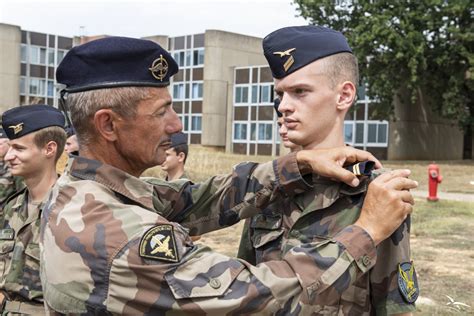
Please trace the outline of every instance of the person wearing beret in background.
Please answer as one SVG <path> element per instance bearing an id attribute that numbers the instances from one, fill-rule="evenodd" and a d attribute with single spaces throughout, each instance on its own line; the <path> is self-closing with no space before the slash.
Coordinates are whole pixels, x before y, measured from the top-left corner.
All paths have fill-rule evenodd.
<path id="1" fill-rule="evenodd" d="M 42 288 L 40 280 L 40 252 L 39 247 L 41 214 L 51 188 L 57 180 L 56 163 L 63 151 L 66 139 L 66 133 L 64 129 L 65 119 L 61 111 L 47 105 L 30 105 L 12 108 L 2 114 L 2 125 L 10 141 L 10 146 L 4 160 L 10 164 L 12 175 L 23 177 L 26 187 L 8 198 L 0 216 L 0 310 L 2 315 L 19 314 L 40 315 L 45 313 Z"/>
<path id="2" fill-rule="evenodd" d="M 372 172 L 373 163 L 367 160 L 347 168 L 362 178 L 358 187 L 350 187 L 338 181 L 317 175 L 313 176 L 313 190 L 270 206 L 251 220 L 244 230 L 238 256 L 254 264 L 280 260 L 295 246 L 318 240 L 322 243 L 335 242 L 335 237 L 343 230 L 354 225 L 364 228 L 371 240 L 369 255 L 358 260 L 354 255 L 343 264 L 358 266 L 357 273 L 349 273 L 339 265 L 320 271 L 325 281 L 314 286 L 315 298 L 311 305 L 291 311 L 304 314 L 345 315 L 380 315 L 409 313 L 415 310 L 414 304 L 419 292 L 414 266 L 410 259 L 410 213 L 412 209 L 413 198 L 407 189 L 415 188 L 417 183 L 406 178 L 409 173 L 405 170 L 397 170 L 377 176 L 378 171 Z M 344 145 L 344 118 L 355 100 L 358 83 L 358 69 L 357 60 L 343 35 L 334 30 L 318 26 L 298 26 L 278 29 L 263 39 L 263 50 L 275 79 L 275 91 L 280 101 L 278 109 L 282 114 L 288 131 L 289 140 L 305 149 L 330 148 Z M 378 221 L 364 222 L 363 206 L 375 201 L 379 207 Z M 339 252 L 327 252 L 323 255 L 327 263 L 340 260 Z M 376 231 L 389 223 L 390 227 L 382 236 Z M 347 243 L 355 243 L 360 241 L 354 240 Z"/>
<path id="3" fill-rule="evenodd" d="M 79 155 L 79 146 L 76 135 L 75 136 L 75 131 L 73 127 L 69 127 L 66 129 L 67 137 L 66 144 L 64 149 L 66 153 L 75 155 Z"/>
<path id="4" fill-rule="evenodd" d="M 50 199 L 42 213 L 41 256 L 41 277 L 47 310 L 52 314 L 124 315 L 211 314 L 217 315 L 285 312 L 289 306 L 309 301 L 307 285 L 320 279 L 316 274 L 303 280 L 299 276 L 322 265 L 320 253 L 335 247 L 345 254 L 344 241 L 351 239 L 367 239 L 361 229 L 350 229 L 340 234 L 340 243 L 322 245 L 311 243 L 295 248 L 281 260 L 255 267 L 245 262 L 216 253 L 206 246 L 194 244 L 190 237 L 231 225 L 258 212 L 268 204 L 284 196 L 300 193 L 311 188 L 302 176 L 315 172 L 356 186 L 359 181 L 353 174 L 341 167 L 340 163 L 373 160 L 381 164 L 368 152 L 345 147 L 329 150 L 302 150 L 263 164 L 247 162 L 235 166 L 231 174 L 212 177 L 205 182 L 196 184 L 186 180 L 172 181 L 138 178 L 145 169 L 162 164 L 171 145 L 170 135 L 182 131 L 182 125 L 172 106 L 172 100 L 167 87 L 179 67 L 169 53 L 156 43 L 148 40 L 119 37 L 107 37 L 72 48 L 59 65 L 56 73 L 57 81 L 65 85 L 65 110 L 70 113 L 80 146 L 80 156 L 70 156 L 67 168 L 54 187 Z M 361 256 L 366 252 L 363 244 L 356 252 Z"/>
<path id="5" fill-rule="evenodd" d="M 9 148 L 9 141 L 7 135 L 3 129 L 4 128 L 0 128 L 0 211 L 3 207 L 3 204 L 10 195 L 24 188 L 24 183 L 22 178 L 18 176 L 13 176 L 10 171 L 10 167 L 8 163 L 4 160 L 4 156 L 5 156 Z"/>
<path id="6" fill-rule="evenodd" d="M 180 132 L 178 133 L 172 134 L 170 138 L 171 142 L 170 148 L 166 150 L 166 156 L 165 161 L 161 164 L 161 168 L 167 173 L 165 180 L 170 181 L 178 179 L 190 179 L 185 172 L 185 168 L 184 168 L 188 155 L 188 149 L 187 138 L 186 134 Z"/>

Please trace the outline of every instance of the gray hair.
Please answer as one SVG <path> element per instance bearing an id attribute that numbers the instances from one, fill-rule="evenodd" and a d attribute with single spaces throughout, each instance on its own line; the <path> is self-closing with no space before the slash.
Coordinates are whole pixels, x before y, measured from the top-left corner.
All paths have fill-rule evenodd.
<path id="1" fill-rule="evenodd" d="M 76 131 L 77 137 L 81 144 L 89 144 L 96 136 L 96 130 L 93 123 L 94 114 L 99 110 L 104 109 L 110 109 L 124 117 L 135 117 L 138 103 L 148 98 L 150 94 L 150 87 L 118 87 L 114 88 L 100 89 L 74 93 L 67 95 L 66 104 L 71 116 L 72 123 Z"/>

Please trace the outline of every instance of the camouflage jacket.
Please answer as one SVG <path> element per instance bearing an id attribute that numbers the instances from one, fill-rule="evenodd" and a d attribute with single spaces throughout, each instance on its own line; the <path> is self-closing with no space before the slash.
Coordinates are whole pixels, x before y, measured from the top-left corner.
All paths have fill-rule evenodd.
<path id="1" fill-rule="evenodd" d="M 44 203 L 39 204 L 36 208 L 30 209 L 30 214 L 28 211 L 28 191 L 26 188 L 14 195 L 10 197 L 7 202 L 0 217 L 0 271 L 2 272 L 0 282 L 0 288 L 6 295 L 9 300 L 30 301 L 41 303 L 43 298 L 41 287 L 40 275 L 40 259 L 39 240 L 41 213 Z"/>
<path id="2" fill-rule="evenodd" d="M 0 160 L 0 207 L 5 203 L 7 198 L 11 195 L 25 187 L 22 178 L 14 176 L 10 172 L 8 164 L 4 160 Z"/>
<path id="3" fill-rule="evenodd" d="M 247 220 L 245 224 L 239 249 L 238 257 L 246 260 L 253 264 L 257 264 L 274 260 L 281 260 L 292 247 L 314 241 L 331 242 L 344 228 L 353 223 L 358 219 L 368 185 L 370 179 L 364 178 L 356 189 L 344 184 L 321 178 L 315 177 L 313 190 L 291 199 L 287 199 L 282 203 L 273 204 L 254 217 Z M 374 314 L 381 315 L 414 311 L 414 305 L 406 302 L 400 293 L 397 280 L 398 264 L 410 261 L 409 233 L 410 227 L 409 217 L 405 222 L 391 237 L 377 246 L 377 256 L 378 260 L 373 267 L 353 284 L 338 282 L 339 286 L 328 291 L 326 296 L 316 300 L 315 312 L 322 314 L 353 315 L 367 315 Z M 332 275 L 329 282 L 333 282 L 338 275 Z"/>
<path id="4" fill-rule="evenodd" d="M 373 241 L 366 232 L 355 226 L 346 227 L 330 242 L 306 244 L 289 250 L 281 261 L 265 263 L 255 267 L 245 262 L 213 252 L 207 246 L 194 245 L 184 224 L 198 234 L 232 224 L 243 218 L 254 215 L 280 195 L 299 193 L 307 185 L 300 176 L 294 153 L 265 164 L 244 163 L 236 166 L 230 175 L 213 177 L 204 183 L 193 185 L 184 180 L 171 182 L 153 179 L 153 185 L 105 164 L 79 157 L 71 159 L 66 170 L 53 189 L 51 198 L 43 212 L 41 239 L 41 274 L 45 300 L 52 314 L 137 315 L 199 314 L 226 315 L 258 313 L 286 315 L 302 311 L 316 300 L 331 285 L 327 283 L 329 275 L 345 273 L 344 282 L 352 282 L 374 264 L 376 257 Z M 332 258 L 335 252 L 339 258 Z"/>

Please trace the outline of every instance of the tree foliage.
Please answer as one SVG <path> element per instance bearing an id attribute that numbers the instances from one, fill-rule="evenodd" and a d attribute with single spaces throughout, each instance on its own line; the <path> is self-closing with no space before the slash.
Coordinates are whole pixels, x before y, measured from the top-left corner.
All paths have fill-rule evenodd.
<path id="1" fill-rule="evenodd" d="M 403 89 L 407 89 L 411 98 L 408 102 L 414 102 L 422 95 L 426 97 L 433 109 L 443 116 L 457 121 L 464 130 L 470 132 L 474 121 L 473 93 L 474 89 L 474 28 L 473 24 L 474 10 L 471 0 L 356 0 L 350 1 L 338 0 L 293 0 L 297 5 L 299 13 L 311 23 L 331 27 L 344 33 L 359 59 L 361 74 L 369 87 L 370 94 L 378 99 L 385 114 L 392 113 L 395 94 Z"/>

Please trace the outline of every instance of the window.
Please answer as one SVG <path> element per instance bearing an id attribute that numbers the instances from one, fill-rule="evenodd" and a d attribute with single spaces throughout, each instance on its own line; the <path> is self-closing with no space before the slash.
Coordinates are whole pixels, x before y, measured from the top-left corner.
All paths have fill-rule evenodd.
<path id="1" fill-rule="evenodd" d="M 58 50 L 57 53 L 57 65 L 59 65 L 59 64 L 62 60 L 67 52 L 62 50 Z"/>
<path id="2" fill-rule="evenodd" d="M 54 58 L 55 52 L 54 54 L 54 49 L 49 48 L 48 51 L 48 64 L 49 66 L 53 66 L 54 64 Z"/>
<path id="3" fill-rule="evenodd" d="M 367 141 L 370 143 L 376 143 L 377 141 L 377 124 L 375 123 L 371 123 L 369 124 L 368 125 L 368 136 Z"/>
<path id="4" fill-rule="evenodd" d="M 30 63 L 35 64 L 39 64 L 39 47 L 30 46 Z"/>
<path id="5" fill-rule="evenodd" d="M 249 126 L 245 123 L 234 123 L 234 140 L 246 140 L 247 138 L 247 126 Z"/>
<path id="6" fill-rule="evenodd" d="M 378 125 L 378 133 L 377 142 L 387 144 L 388 142 L 388 136 L 387 138 L 388 130 L 388 122 L 383 122 Z"/>
<path id="7" fill-rule="evenodd" d="M 257 104 L 258 100 L 258 85 L 252 85 L 251 90 L 252 95 L 251 96 L 251 100 L 252 104 Z"/>
<path id="8" fill-rule="evenodd" d="M 355 139 L 355 143 L 359 143 L 360 144 L 364 143 L 364 123 L 356 123 Z"/>
<path id="9" fill-rule="evenodd" d="M 191 131 L 196 131 L 200 132 L 202 130 L 201 126 L 202 118 L 201 116 L 192 115 L 191 118 Z"/>
<path id="10" fill-rule="evenodd" d="M 272 139 L 272 134 L 273 126 L 275 126 L 271 123 L 259 123 L 258 128 L 258 140 L 261 141 L 271 141 Z"/>
<path id="11" fill-rule="evenodd" d="M 26 79 L 23 77 L 21 77 L 20 80 L 20 94 L 26 94 Z"/>
<path id="12" fill-rule="evenodd" d="M 271 90 L 272 92 L 272 86 L 270 85 L 262 85 L 260 91 L 261 89 L 260 96 L 260 102 L 263 103 L 271 103 L 273 100 Z"/>
<path id="13" fill-rule="evenodd" d="M 22 44 L 21 45 L 21 62 L 26 63 L 27 63 L 28 47 L 26 45 Z"/>
<path id="14" fill-rule="evenodd" d="M 344 139 L 345 143 L 352 144 L 353 142 L 353 127 L 354 123 L 352 122 L 344 122 Z"/>
<path id="15" fill-rule="evenodd" d="M 183 125 L 183 132 L 185 131 L 189 131 L 188 125 L 189 123 L 189 119 L 188 115 L 184 114 L 186 115 L 178 115 L 178 116 L 180 119 Z"/>
<path id="16" fill-rule="evenodd" d="M 45 65 L 46 63 L 46 48 L 40 48 L 40 56 L 39 60 L 40 64 Z"/>
<path id="17" fill-rule="evenodd" d="M 175 52 L 173 55 L 174 58 L 177 64 L 181 67 L 185 66 L 184 65 L 185 59 L 184 51 L 180 51 L 182 52 Z"/>
<path id="18" fill-rule="evenodd" d="M 192 56 L 191 51 L 186 51 L 185 54 L 185 62 L 186 60 L 185 66 L 191 66 L 191 62 Z"/>
<path id="19" fill-rule="evenodd" d="M 202 99 L 203 91 L 203 84 L 201 83 L 193 83 L 192 86 L 192 99 Z"/>
<path id="20" fill-rule="evenodd" d="M 248 96 L 249 88 L 246 86 L 237 86 L 235 89 L 235 102 L 236 104 L 241 103 L 248 103 Z"/>
<path id="21" fill-rule="evenodd" d="M 180 83 L 178 84 L 173 84 L 173 99 L 180 100 L 180 99 L 184 99 L 184 95 L 185 89 L 184 83 Z"/>
<path id="22" fill-rule="evenodd" d="M 53 97 L 54 95 L 54 81 L 50 80 L 48 80 L 47 83 L 47 96 L 49 97 Z"/>
<path id="23" fill-rule="evenodd" d="M 45 80 L 43 80 L 35 78 L 30 78 L 29 87 L 29 94 L 33 95 L 44 96 L 45 92 Z"/>
<path id="24" fill-rule="evenodd" d="M 387 144 L 387 136 L 388 122 L 384 122 L 372 121 L 372 122 L 368 124 L 368 137 L 367 141 L 368 143 L 381 145 L 382 144 Z"/>
<path id="25" fill-rule="evenodd" d="M 256 139 L 256 128 L 257 124 L 255 123 L 251 123 L 250 128 L 250 139 L 251 141 L 255 141 Z"/>
<path id="26" fill-rule="evenodd" d="M 193 50 L 193 64 L 194 66 L 203 65 L 204 63 L 204 49 Z"/>

